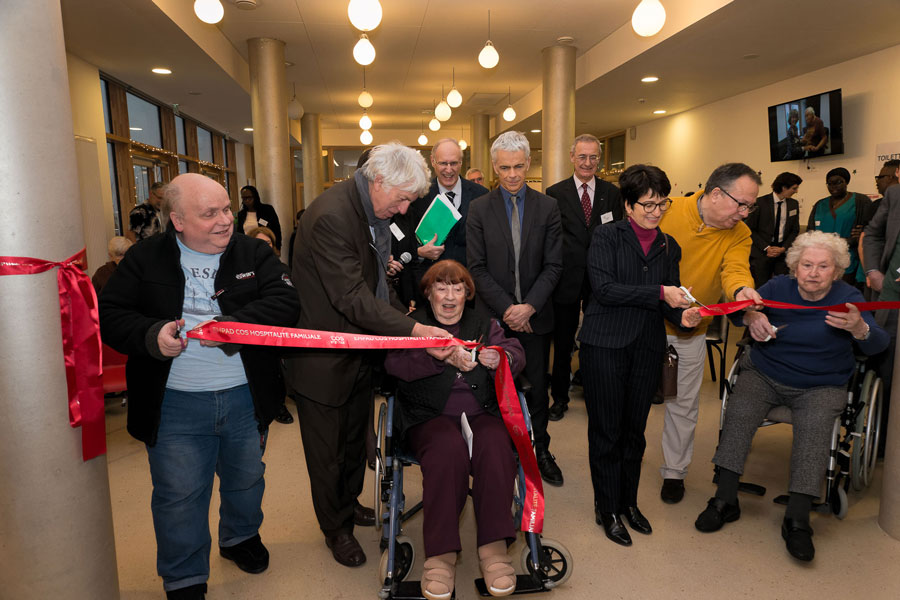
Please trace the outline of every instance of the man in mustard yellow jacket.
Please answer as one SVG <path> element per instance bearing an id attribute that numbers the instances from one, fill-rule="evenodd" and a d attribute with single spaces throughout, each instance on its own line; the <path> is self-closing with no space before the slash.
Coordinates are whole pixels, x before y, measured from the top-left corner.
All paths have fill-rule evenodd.
<path id="1" fill-rule="evenodd" d="M 701 303 L 706 305 L 718 303 L 723 292 L 729 300 L 757 300 L 761 298 L 753 288 L 754 282 L 749 269 L 749 256 L 752 244 L 750 229 L 741 221 L 754 211 L 761 179 L 754 170 L 742 163 L 727 163 L 715 169 L 708 179 L 704 190 L 688 198 L 674 198 L 672 208 L 666 212 L 660 226 L 661 230 L 674 238 L 683 251 L 680 265 L 682 285 L 692 288 L 692 295 Z M 667 342 L 675 347 L 679 356 L 677 397 L 667 401 L 662 440 L 664 464 L 661 468 L 663 483 L 661 497 L 664 502 L 677 503 L 684 497 L 684 477 L 692 458 L 694 433 L 699 410 L 699 390 L 703 379 L 705 352 L 705 333 L 711 319 L 707 317 L 702 324 L 688 333 L 677 331 L 667 323 Z"/>

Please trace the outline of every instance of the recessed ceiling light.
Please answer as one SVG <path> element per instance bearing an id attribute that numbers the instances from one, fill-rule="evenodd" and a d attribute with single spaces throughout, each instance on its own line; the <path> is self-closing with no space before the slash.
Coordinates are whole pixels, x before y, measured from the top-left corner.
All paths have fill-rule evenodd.
<path id="1" fill-rule="evenodd" d="M 653 111 L 653 114 L 665 114 L 666 112 L 666 110 L 658 109 L 660 110 L 657 110 Z"/>
<path id="2" fill-rule="evenodd" d="M 158 67 L 151 69 L 151 71 L 156 74 L 167 75 L 173 73 L 170 69 L 162 67 Z"/>
<path id="3" fill-rule="evenodd" d="M 289 61 L 285 61 L 285 67 L 292 67 L 296 64 L 293 62 Z"/>
<path id="4" fill-rule="evenodd" d="M 750 53 L 743 55 L 742 59 L 749 60 L 759 58 L 760 55 L 755 53 Z"/>
<path id="5" fill-rule="evenodd" d="M 529 130 L 533 133 L 540 133 L 541 131 L 541 129 L 531 129 L 533 130 Z"/>
<path id="6" fill-rule="evenodd" d="M 251 127 L 246 127 L 242 129 L 246 132 L 252 132 L 253 130 L 253 128 Z"/>
<path id="7" fill-rule="evenodd" d="M 647 83 L 656 82 L 660 79 L 656 76 L 646 76 L 641 79 L 641 82 Z"/>
<path id="8" fill-rule="evenodd" d="M 132 131 L 142 131 L 142 128 L 138 127 L 130 127 L 128 128 Z"/>
<path id="9" fill-rule="evenodd" d="M 194 91 L 188 91 L 188 95 L 194 96 L 198 96 L 202 95 L 202 92 Z"/>

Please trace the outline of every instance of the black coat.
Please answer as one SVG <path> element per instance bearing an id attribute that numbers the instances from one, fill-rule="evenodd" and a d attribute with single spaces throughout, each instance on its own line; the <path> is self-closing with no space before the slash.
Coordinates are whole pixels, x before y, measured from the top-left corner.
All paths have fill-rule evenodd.
<path id="1" fill-rule="evenodd" d="M 116 350 L 127 355 L 126 376 L 129 394 L 128 431 L 135 438 L 151 445 L 155 444 L 164 393 L 172 361 L 161 354 L 156 340 L 160 330 L 167 322 L 180 318 L 183 310 L 185 281 L 180 262 L 180 253 L 172 227 L 167 232 L 145 239 L 130 249 L 103 290 L 99 304 L 101 334 L 104 342 Z M 223 315 L 219 320 L 278 326 L 294 326 L 300 307 L 297 294 L 281 263 L 263 241 L 235 233 L 221 257 L 214 287 L 222 292 L 217 299 Z M 279 410 L 285 395 L 277 351 L 267 346 L 238 346 L 261 430 L 267 427 Z"/>
<path id="2" fill-rule="evenodd" d="M 771 244 L 776 229 L 775 218 L 775 206 L 773 194 L 770 193 L 757 198 L 757 210 L 749 214 L 744 221 L 751 231 L 752 237 L 752 244 L 750 257 L 751 263 L 756 260 L 768 258 L 764 249 Z M 787 214 L 783 239 L 779 244 L 786 249 L 790 248 L 799 233 L 799 205 L 797 200 L 790 198 L 785 200 L 785 205 L 783 210 L 787 210 Z"/>
<path id="3" fill-rule="evenodd" d="M 282 241 L 282 234 L 279 220 L 276 211 L 271 205 L 260 202 L 258 202 L 256 208 L 257 219 L 260 226 L 266 227 L 273 231 L 276 239 L 275 246 L 280 252 Z M 248 211 L 245 207 L 239 211 L 237 219 L 237 229 L 240 233 L 244 233 L 244 225 Z"/>
<path id="4" fill-rule="evenodd" d="M 546 194 L 557 201 L 561 220 L 562 244 L 562 270 L 558 284 L 554 293 L 554 301 L 563 304 L 574 304 L 589 296 L 590 288 L 586 268 L 588 250 L 595 228 L 611 217 L 614 222 L 624 219 L 623 201 L 618 187 L 595 176 L 595 191 L 590 223 L 586 222 L 581 202 L 581 195 L 575 185 L 573 177 L 569 177 L 547 188 Z"/>

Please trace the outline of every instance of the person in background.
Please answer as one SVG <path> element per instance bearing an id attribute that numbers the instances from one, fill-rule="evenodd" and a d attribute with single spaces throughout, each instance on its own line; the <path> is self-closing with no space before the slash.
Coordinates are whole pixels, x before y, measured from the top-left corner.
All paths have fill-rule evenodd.
<path id="1" fill-rule="evenodd" d="M 98 298 L 102 289 L 114 272 L 119 263 L 123 258 L 126 252 L 134 243 L 125 237 L 119 236 L 112 237 L 107 245 L 109 261 L 97 269 L 92 278 L 92 283 Z"/>
<path id="2" fill-rule="evenodd" d="M 804 135 L 800 141 L 803 150 L 807 153 L 807 157 L 819 156 L 823 155 L 827 146 L 828 139 L 828 135 L 822 119 L 816 116 L 814 107 L 807 107 L 805 110 L 805 119 L 807 126 Z"/>
<path id="3" fill-rule="evenodd" d="M 568 409 L 572 354 L 581 313 L 586 306 L 591 293 L 591 287 L 586 267 L 588 251 L 595 229 L 601 224 L 623 219 L 624 215 L 622 196 L 616 186 L 598 177 L 596 171 L 602 158 L 601 145 L 595 135 L 583 134 L 575 138 L 570 149 L 570 159 L 574 168 L 574 175 L 546 188 L 546 194 L 557 202 L 561 221 L 562 253 L 562 273 L 553 295 L 554 328 L 553 335 L 554 357 L 551 375 L 550 391 L 553 401 L 548 416 L 551 421 L 561 420 Z"/>
<path id="4" fill-rule="evenodd" d="M 282 234 L 278 216 L 273 206 L 261 202 L 258 190 L 253 186 L 248 185 L 241 188 L 240 193 L 242 207 L 237 216 L 237 229 L 245 234 L 256 227 L 268 227 L 275 235 L 275 243 L 274 247 L 280 253 L 282 238 Z"/>
<path id="5" fill-rule="evenodd" d="M 851 261 L 844 274 L 844 281 L 862 290 L 865 282 L 865 275 L 857 251 L 860 234 L 873 215 L 872 203 L 865 194 L 849 192 L 847 188 L 851 178 L 850 172 L 846 168 L 838 167 L 829 171 L 826 175 L 826 185 L 830 195 L 818 201 L 811 209 L 808 221 L 808 231 L 816 230 L 828 233 L 836 233 L 849 243 Z"/>
<path id="6" fill-rule="evenodd" d="M 479 185 L 484 186 L 484 174 L 480 169 L 476 168 L 471 168 L 466 171 L 465 175 L 465 179 L 473 182 Z"/>
<path id="7" fill-rule="evenodd" d="M 129 227 L 124 236 L 133 242 L 143 240 L 163 230 L 160 212 L 165 193 L 165 184 L 161 182 L 154 182 L 150 187 L 149 195 L 146 202 L 137 205 L 129 214 Z"/>
<path id="8" fill-rule="evenodd" d="M 783 172 L 776 177 L 772 184 L 772 192 L 757 199 L 757 210 L 749 214 L 744 222 L 751 229 L 752 243 L 750 258 L 750 266 L 757 289 L 775 275 L 787 274 L 788 270 L 785 261 L 785 253 L 799 233 L 799 203 L 792 197 L 797 193 L 802 180 L 798 175 L 788 172 Z"/>
<path id="9" fill-rule="evenodd" d="M 761 181 L 757 172 L 744 163 L 727 163 L 715 169 L 707 180 L 705 188 L 690 198 L 677 198 L 662 219 L 660 229 L 676 240 L 682 251 L 680 267 L 681 280 L 699 302 L 708 305 L 718 303 L 724 292 L 727 299 L 760 301 L 760 296 L 754 289 L 749 267 L 751 233 L 743 221 L 754 209 Z M 662 443 L 664 463 L 661 469 L 663 483 L 660 494 L 662 501 L 672 504 L 680 502 L 684 495 L 684 479 L 692 459 L 694 434 L 699 412 L 699 392 L 703 377 L 706 358 L 705 332 L 711 318 L 707 318 L 688 334 L 667 323 L 667 340 L 678 352 L 678 368 L 677 397 L 666 401 Z"/>

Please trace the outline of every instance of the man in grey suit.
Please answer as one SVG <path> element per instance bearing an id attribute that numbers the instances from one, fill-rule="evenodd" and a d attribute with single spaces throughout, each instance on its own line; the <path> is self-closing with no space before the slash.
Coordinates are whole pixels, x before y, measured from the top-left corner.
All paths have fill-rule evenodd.
<path id="1" fill-rule="evenodd" d="M 390 259 L 390 217 L 407 212 L 410 203 L 427 190 L 430 172 L 421 154 L 396 142 L 374 147 L 365 165 L 351 178 L 326 190 L 304 213 L 294 250 L 292 277 L 296 282 L 302 308 L 297 328 L 397 336 L 450 336 L 445 330 L 422 325 L 405 315 L 405 310 L 387 284 L 385 273 L 396 271 L 398 265 Z M 367 558 L 353 534 L 354 525 L 372 524 L 375 516 L 356 501 L 364 486 L 365 432 L 373 396 L 372 368 L 379 354 L 363 351 L 307 350 L 297 352 L 284 359 L 285 379 L 290 394 L 296 401 L 315 514 L 335 560 L 346 566 L 360 566 Z"/>
<path id="2" fill-rule="evenodd" d="M 581 311 L 586 307 L 591 291 L 586 268 L 587 254 L 594 231 L 598 225 L 622 219 L 624 214 L 622 197 L 616 186 L 597 177 L 595 173 L 602 156 L 600 142 L 594 135 L 583 134 L 576 137 L 570 150 L 570 159 L 574 166 L 574 175 L 547 188 L 546 193 L 557 201 L 561 219 L 562 245 L 562 272 L 553 297 L 554 323 L 553 345 L 554 351 L 550 391 L 554 402 L 549 411 L 549 420 L 561 420 L 568 407 L 572 349 Z"/>
<path id="3" fill-rule="evenodd" d="M 476 285 L 476 308 L 501 321 L 508 335 L 519 339 L 526 353 L 525 375 L 532 386 L 526 397 L 532 420 L 536 457 L 542 478 L 550 485 L 563 485 L 563 475 L 549 451 L 547 375 L 550 342 L 553 329 L 553 313 L 550 299 L 561 272 L 561 247 L 559 210 L 554 200 L 528 187 L 525 178 L 530 162 L 530 148 L 527 138 L 520 132 L 511 131 L 500 134 L 491 147 L 492 164 L 500 183 L 498 188 L 473 201 L 468 212 L 467 249 L 468 265 Z"/>

